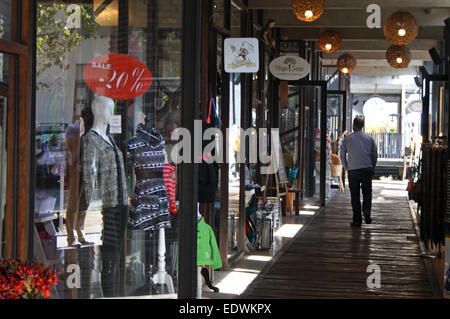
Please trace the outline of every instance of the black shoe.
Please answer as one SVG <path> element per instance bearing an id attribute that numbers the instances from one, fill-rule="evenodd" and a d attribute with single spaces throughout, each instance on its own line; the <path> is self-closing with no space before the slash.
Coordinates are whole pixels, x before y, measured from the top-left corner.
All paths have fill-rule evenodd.
<path id="1" fill-rule="evenodd" d="M 219 288 L 216 287 L 212 285 L 212 284 L 209 277 L 209 272 L 207 268 L 202 268 L 201 271 L 202 276 L 203 276 L 208 287 L 216 293 L 219 292 Z"/>
<path id="2" fill-rule="evenodd" d="M 361 223 L 356 223 L 352 222 L 350 225 L 352 226 L 350 227 L 360 228 L 361 227 Z"/>
<path id="3" fill-rule="evenodd" d="M 366 217 L 365 220 L 365 224 L 371 224 L 372 223 L 372 219 L 370 217 Z"/>

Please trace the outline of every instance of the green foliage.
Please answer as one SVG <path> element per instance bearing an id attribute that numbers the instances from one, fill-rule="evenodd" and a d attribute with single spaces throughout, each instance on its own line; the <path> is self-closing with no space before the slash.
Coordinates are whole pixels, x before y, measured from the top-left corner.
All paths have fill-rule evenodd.
<path id="1" fill-rule="evenodd" d="M 95 17 L 92 5 L 79 6 L 80 22 L 78 27 L 72 27 L 70 22 L 75 22 L 76 11 L 67 10 L 67 6 L 60 4 L 38 4 L 37 13 L 37 38 L 36 42 L 37 56 L 37 77 L 42 76 L 47 70 L 53 66 L 57 67 L 62 71 L 69 69 L 70 65 L 65 62 L 66 54 L 70 52 L 81 44 L 81 40 L 96 36 L 98 25 L 95 21 Z M 50 87 L 42 80 L 37 83 L 38 87 Z"/>

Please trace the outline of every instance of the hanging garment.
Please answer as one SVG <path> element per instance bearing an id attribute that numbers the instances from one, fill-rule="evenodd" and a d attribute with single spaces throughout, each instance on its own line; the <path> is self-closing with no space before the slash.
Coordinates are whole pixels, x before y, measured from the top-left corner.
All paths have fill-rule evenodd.
<path id="1" fill-rule="evenodd" d="M 422 143 L 421 173 L 419 179 L 421 187 L 420 197 L 418 201 L 418 208 L 420 212 L 420 236 L 427 249 L 432 249 L 440 245 L 444 245 L 445 239 L 445 220 L 446 202 L 445 200 L 447 191 L 446 187 L 447 167 L 447 146 L 441 145 L 433 145 L 429 143 Z"/>
<path id="2" fill-rule="evenodd" d="M 206 161 L 206 157 L 211 158 L 216 154 L 202 154 L 202 161 L 199 165 L 198 178 L 198 203 L 214 203 L 216 200 L 216 193 L 218 185 L 218 164 L 214 161 L 213 163 L 209 163 Z M 202 122 L 202 134 L 209 128 L 214 126 L 203 121 Z M 207 144 L 211 143 L 211 141 L 203 140 L 203 150 Z"/>
<path id="3" fill-rule="evenodd" d="M 169 212 L 175 214 L 177 213 L 176 204 L 176 167 L 173 165 L 169 163 L 165 163 L 164 166 L 163 171 L 163 175 L 166 188 L 166 191 L 169 198 Z"/>
<path id="4" fill-rule="evenodd" d="M 213 270 L 217 269 L 222 267 L 221 259 L 218 247 L 214 233 L 210 225 L 205 222 L 203 216 L 198 223 L 197 238 L 197 266 L 201 266 L 210 265 Z"/>
<path id="5" fill-rule="evenodd" d="M 164 154 L 165 144 L 161 134 L 154 129 L 142 124 L 138 124 L 136 131 L 136 135 L 128 139 L 126 142 L 129 154 L 133 164 L 136 177 L 136 183 L 132 197 L 129 221 L 130 227 L 134 229 L 147 230 L 151 231 L 161 228 L 171 228 L 169 209 L 169 203 L 165 185 L 163 173 L 165 157 Z"/>
<path id="6" fill-rule="evenodd" d="M 99 187 L 101 192 L 102 208 L 110 208 L 118 206 L 127 206 L 128 204 L 126 180 L 122 154 L 113 139 L 108 135 L 110 144 L 102 138 L 98 133 L 93 130 L 89 130 L 85 135 L 82 140 L 81 171 L 80 202 L 79 211 L 86 211 L 91 201 L 94 187 Z"/>

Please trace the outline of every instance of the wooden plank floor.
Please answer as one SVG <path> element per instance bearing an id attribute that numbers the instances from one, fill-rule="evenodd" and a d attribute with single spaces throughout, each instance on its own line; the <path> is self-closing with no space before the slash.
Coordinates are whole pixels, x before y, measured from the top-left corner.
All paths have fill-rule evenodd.
<path id="1" fill-rule="evenodd" d="M 270 268 L 255 279 L 241 297 L 248 298 L 292 299 L 297 298 L 433 298 L 432 290 L 421 254 L 408 204 L 405 195 L 405 184 L 374 183 L 374 188 L 372 210 L 373 224 L 367 225 L 363 224 L 361 229 L 350 228 L 352 213 L 348 188 L 345 192 L 336 195 L 306 229 L 273 264 Z M 381 271 L 381 288 L 368 288 L 367 281 L 369 274 L 366 268 L 372 263 L 378 264 Z"/>

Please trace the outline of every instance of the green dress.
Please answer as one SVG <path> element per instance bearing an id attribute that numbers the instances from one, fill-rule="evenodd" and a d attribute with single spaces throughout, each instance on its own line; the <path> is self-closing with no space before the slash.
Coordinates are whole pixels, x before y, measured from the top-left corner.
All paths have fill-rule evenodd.
<path id="1" fill-rule="evenodd" d="M 203 218 L 198 222 L 197 243 L 197 266 L 211 265 L 211 267 L 213 270 L 221 268 L 222 264 L 220 255 L 217 243 L 211 226 L 206 223 Z"/>

